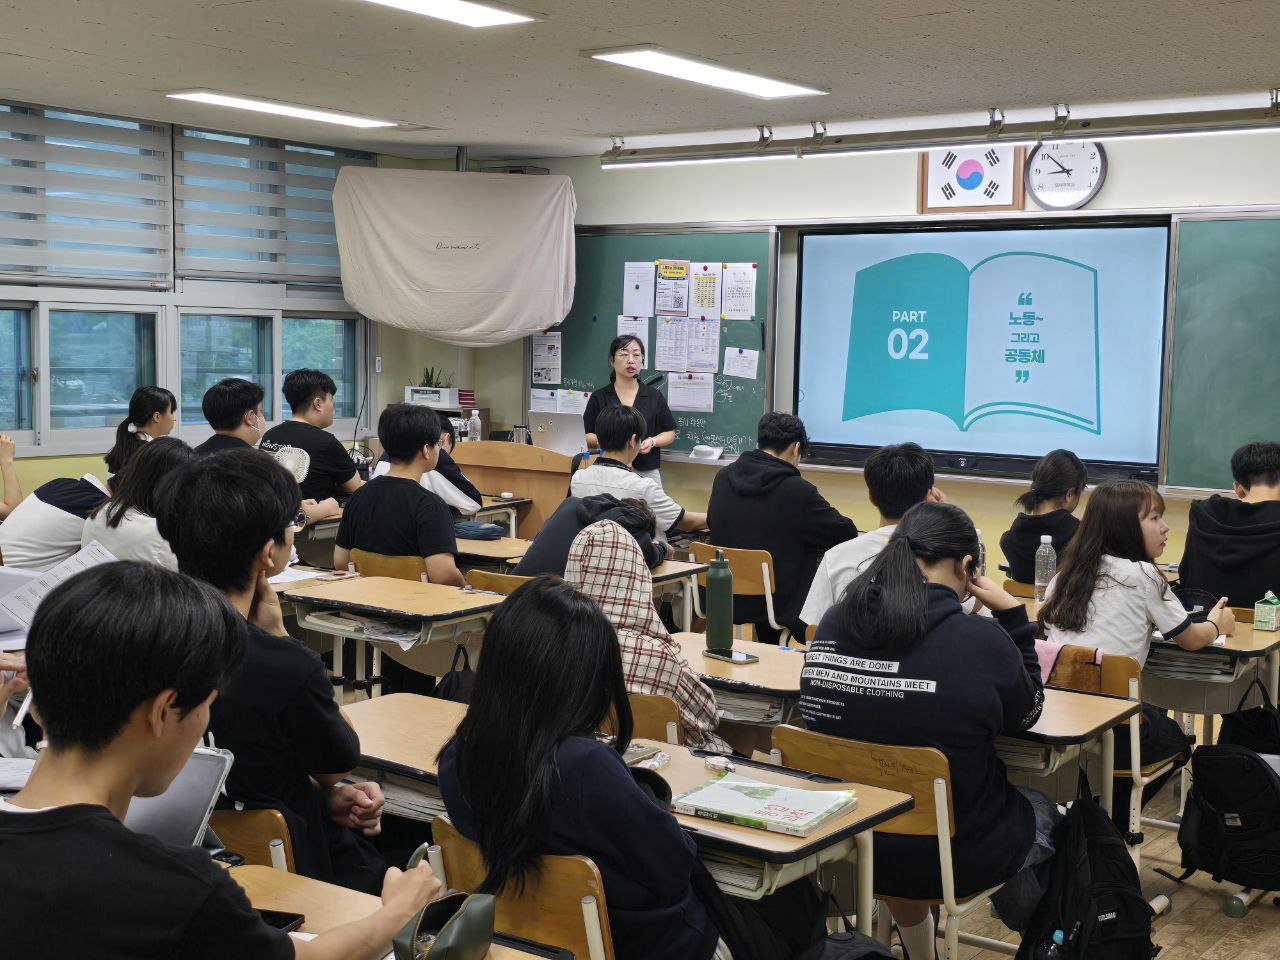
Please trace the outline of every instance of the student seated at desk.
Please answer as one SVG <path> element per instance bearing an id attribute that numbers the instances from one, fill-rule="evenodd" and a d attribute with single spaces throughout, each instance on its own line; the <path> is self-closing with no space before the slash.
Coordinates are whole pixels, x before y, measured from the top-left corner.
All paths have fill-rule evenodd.
<path id="1" fill-rule="evenodd" d="M 622 653 L 624 678 L 629 693 L 663 695 L 676 702 L 685 739 L 688 746 L 729 754 L 731 748 L 714 733 L 719 721 L 715 696 L 686 662 L 653 606 L 652 581 L 639 546 L 623 527 L 610 519 L 591 524 L 573 539 L 563 578 L 597 603 L 615 628 Z"/>
<path id="2" fill-rule="evenodd" d="M 471 703 L 458 729 L 439 755 L 438 782 L 450 821 L 458 831 L 479 845 L 488 873 L 480 892 L 496 892 L 518 885 L 535 870 L 542 855 L 580 855 L 590 858 L 601 872 L 616 960 L 732 960 L 725 942 L 746 938 L 754 949 L 741 955 L 782 960 L 806 944 L 786 944 L 777 931 L 789 919 L 803 927 L 815 904 L 803 888 L 781 890 L 791 915 L 765 922 L 757 912 L 772 904 L 749 905 L 724 896 L 705 873 L 693 842 L 666 807 L 636 781 L 621 756 L 631 740 L 632 717 L 623 678 L 623 660 L 613 628 L 596 605 L 556 577 L 543 576 L 521 586 L 499 607 L 487 628 Z M 613 717 L 614 741 L 604 743 L 594 737 Z"/>
<path id="3" fill-rule="evenodd" d="M 112 497 L 95 509 L 85 522 L 81 536 L 81 547 L 95 540 L 117 559 L 156 563 L 172 570 L 178 570 L 178 562 L 167 542 L 159 533 L 154 515 L 156 496 L 162 480 L 169 474 L 190 462 L 196 456 L 187 444 L 175 437 L 160 437 L 148 444 L 132 458 L 126 467 L 116 478 Z"/>
<path id="4" fill-rule="evenodd" d="M 655 568 L 668 556 L 668 546 L 656 537 L 656 518 L 645 502 L 637 497 L 620 500 L 607 493 L 583 498 L 569 496 L 560 504 L 535 537 L 524 556 L 512 572 L 519 576 L 534 576 L 547 573 L 563 576 L 571 547 L 578 534 L 591 525 L 602 520 L 612 520 L 624 528 L 635 540 L 648 567 Z"/>
<path id="5" fill-rule="evenodd" d="M 348 451 L 334 435 L 328 432 L 334 421 L 334 398 L 337 387 L 332 378 L 322 371 L 303 368 L 292 371 L 284 378 L 283 393 L 292 411 L 292 418 L 266 431 L 259 445 L 265 452 L 273 454 L 286 446 L 303 450 L 309 457 L 309 470 L 301 483 L 302 497 L 308 501 L 315 501 L 315 505 L 306 509 L 309 523 L 335 515 L 340 511 L 337 497 L 350 495 L 362 485 L 362 481 Z"/>
<path id="6" fill-rule="evenodd" d="M 929 454 L 917 444 L 909 442 L 881 447 L 869 456 L 864 465 L 863 474 L 870 500 L 880 513 L 879 526 L 828 550 L 817 567 L 799 617 L 806 624 L 817 625 L 829 609 L 838 603 L 850 583 L 863 571 L 890 540 L 900 519 L 909 508 L 923 501 L 942 502 L 946 499 L 934 485 L 934 466 Z"/>
<path id="7" fill-rule="evenodd" d="M 1182 586 L 1204 590 L 1216 596 L 1226 596 L 1231 606 L 1251 607 L 1270 590 L 1280 594 L 1280 442 L 1249 443 L 1234 451 L 1231 461 L 1235 499 L 1218 495 L 1191 504 L 1185 550 L 1177 573 Z"/>
<path id="8" fill-rule="evenodd" d="M 451 456 L 453 445 L 453 427 L 449 418 L 437 415 L 441 427 L 435 466 L 421 475 L 420 482 L 423 487 L 439 496 L 450 509 L 464 516 L 473 516 L 483 505 L 482 495 L 466 477 Z M 386 475 L 392 466 L 389 457 L 385 451 L 373 470 L 373 478 Z"/>
<path id="9" fill-rule="evenodd" d="M 1067 546 L 1079 528 L 1080 522 L 1074 515 L 1087 481 L 1087 468 L 1073 452 L 1061 449 L 1048 453 L 1035 464 L 1030 479 L 1030 488 L 1014 502 L 1024 510 L 1014 520 L 1011 528 L 1001 536 L 1000 547 L 1008 563 L 1010 579 L 1024 583 L 1035 583 L 1035 557 L 1043 535 L 1049 535 L 1055 552 L 1060 560 Z"/>
<path id="10" fill-rule="evenodd" d="M 687 512 L 669 496 L 657 482 L 635 471 L 631 465 L 639 453 L 645 430 L 644 416 L 633 407 L 615 405 L 602 408 L 596 418 L 595 433 L 601 446 L 601 456 L 590 466 L 575 473 L 571 479 L 570 492 L 572 496 L 585 497 L 601 494 L 609 494 L 620 499 L 639 498 L 647 503 L 657 519 L 659 537 L 665 540 L 670 531 L 697 532 L 706 528 L 706 514 Z"/>
<path id="11" fill-rule="evenodd" d="M 1048 837 L 1057 814 L 1054 804 L 1037 791 L 1011 786 L 993 745 L 998 735 L 1026 730 L 1037 721 L 1043 705 L 1043 692 L 1034 644 L 1035 629 L 1023 605 L 975 570 L 980 543 L 970 518 L 954 504 L 920 503 L 905 512 L 888 543 L 822 619 L 809 651 L 829 656 L 826 666 L 835 679 L 802 675 L 800 709 L 810 728 L 825 734 L 878 743 L 937 748 L 949 760 L 955 829 L 952 845 L 956 896 L 972 895 L 1009 880 L 1053 853 Z M 877 833 L 875 840 L 875 892 L 885 895 L 911 958 L 933 957 L 934 922 L 927 905 L 908 901 L 942 899 L 936 838 Z M 993 899 L 1002 918 L 1012 929 L 1024 928 L 1039 897 L 1033 877 L 1024 874 Z M 961 602 L 972 595 L 993 611 L 995 620 L 963 613 Z M 909 689 L 894 689 L 897 680 L 911 683 Z"/>
<path id="12" fill-rule="evenodd" d="M 81 479 L 60 478 L 46 482 L 21 501 L 0 526 L 0 554 L 5 565 L 17 568 L 46 571 L 79 551 L 87 516 L 109 498 L 108 490 L 92 475 L 86 474 Z"/>
<path id="13" fill-rule="evenodd" d="M 0 903 L 4 903 L 3 954 L 16 958 L 93 956 L 102 960 L 267 960 L 377 960 L 387 953 L 393 935 L 442 888 L 425 864 L 406 874 L 390 869 L 382 884 L 383 907 L 366 918 L 337 927 L 308 942 L 296 941 L 262 921 L 231 874 L 199 847 L 173 847 L 123 826 L 131 798 L 160 796 L 184 766 L 206 729 L 213 701 L 245 657 L 246 631 L 243 619 L 215 588 L 150 564 L 118 562 L 98 566 L 74 576 L 48 594 L 36 614 L 28 639 L 27 663 L 36 705 L 49 744 L 24 789 L 0 805 Z"/>
<path id="14" fill-rule="evenodd" d="M 376 783 L 343 784 L 360 759 L 359 739 L 335 704 L 332 683 L 319 656 L 285 631 L 279 600 L 267 579 L 283 570 L 290 556 L 300 499 L 297 482 L 270 455 L 254 450 L 232 450 L 197 459 L 165 479 L 156 506 L 159 529 L 173 549 L 182 571 L 225 592 L 234 608 L 248 621 L 249 640 L 244 667 L 233 677 L 214 706 L 208 728 L 217 746 L 233 751 L 236 759 L 226 785 L 227 800 L 252 808 L 278 809 L 289 823 L 297 873 L 371 893 L 383 871 L 382 859 L 362 836 L 378 834 L 383 798 Z"/>
<path id="15" fill-rule="evenodd" d="M 1163 551 L 1169 529 L 1162 519 L 1165 503 L 1156 488 L 1140 480 L 1101 482 L 1091 495 L 1080 528 L 1059 564 L 1057 575 L 1050 583 L 1038 618 L 1049 641 L 1079 645 L 1135 658 L 1140 665 L 1146 662 L 1155 629 L 1185 650 L 1196 650 L 1211 644 L 1220 634 L 1231 635 L 1236 627 L 1233 614 L 1223 597 L 1208 614 L 1206 622 L 1194 623 L 1154 562 Z M 1144 704 L 1140 724 L 1140 751 L 1143 764 L 1182 754 L 1181 766 L 1189 756 L 1190 743 L 1177 724 L 1162 711 Z M 1113 818 L 1122 830 L 1127 830 L 1130 780 L 1118 778 L 1113 795 Z M 1116 736 L 1115 762 L 1119 769 L 1130 764 L 1129 738 Z M 1174 773 L 1170 772 L 1144 788 L 1144 805 Z"/>
<path id="16" fill-rule="evenodd" d="M 115 442 L 104 458 L 108 469 L 108 482 L 115 475 L 121 473 L 132 457 L 150 440 L 171 434 L 177 423 L 177 412 L 176 399 L 172 392 L 164 388 L 152 385 L 145 385 L 137 388 L 131 396 L 126 417 L 117 427 Z"/>
<path id="17" fill-rule="evenodd" d="M 202 412 L 215 434 L 195 448 L 195 452 L 202 456 L 225 450 L 257 446 L 265 431 L 265 418 L 262 410 L 265 393 L 260 385 L 245 378 L 224 378 L 207 389 L 202 398 Z"/>
<path id="18" fill-rule="evenodd" d="M 813 484 L 801 476 L 798 465 L 809 444 L 803 421 L 788 413 L 766 412 L 757 425 L 757 449 L 741 453 L 735 462 L 720 470 L 714 480 L 707 511 L 710 542 L 721 547 L 766 550 L 771 554 L 775 578 L 773 602 L 776 621 L 802 640 L 806 631 L 799 615 L 818 566 L 827 551 L 858 536 L 854 523 L 833 508 Z M 764 596 L 734 598 L 734 622 L 752 622 L 757 639 L 777 644 L 779 636 L 768 623 Z"/>

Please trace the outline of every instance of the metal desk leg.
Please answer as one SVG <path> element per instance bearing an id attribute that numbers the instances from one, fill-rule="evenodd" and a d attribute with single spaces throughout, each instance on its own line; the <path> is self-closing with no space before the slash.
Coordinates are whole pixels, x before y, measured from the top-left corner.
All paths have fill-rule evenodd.
<path id="1" fill-rule="evenodd" d="M 696 578 L 690 577 L 681 582 L 680 623 L 682 630 L 687 632 L 692 630 L 693 618 L 693 595 L 692 591 L 696 589 Z"/>
<path id="2" fill-rule="evenodd" d="M 1274 704 L 1280 698 L 1280 654 L 1280 650 L 1275 650 L 1266 656 L 1267 675 L 1265 681 L 1267 688 Z"/>
<path id="3" fill-rule="evenodd" d="M 336 634 L 332 636 L 333 648 L 333 668 L 332 673 L 334 677 L 341 677 L 343 668 L 343 656 L 344 638 Z M 343 703 L 342 684 L 334 684 L 333 688 L 335 701 L 340 705 Z"/>
<path id="4" fill-rule="evenodd" d="M 372 663 L 373 675 L 376 680 L 370 687 L 369 693 L 370 697 L 376 697 L 381 695 L 382 691 L 381 679 L 382 673 L 382 652 L 380 647 L 374 645 L 372 649 Z"/>
<path id="5" fill-rule="evenodd" d="M 873 936 L 874 893 L 873 846 L 873 830 L 864 830 L 855 835 L 857 858 L 856 926 L 859 932 L 869 936 Z"/>
<path id="6" fill-rule="evenodd" d="M 1104 731 L 1101 738 L 1102 781 L 1101 788 L 1101 804 L 1104 810 L 1110 812 L 1112 808 L 1114 781 L 1114 744 L 1115 728 L 1111 727 Z"/>
<path id="7" fill-rule="evenodd" d="M 361 640 L 355 640 L 355 667 L 354 674 L 355 680 L 354 685 L 356 696 L 360 697 L 360 691 L 365 690 L 365 696 L 369 695 L 365 688 L 366 674 L 366 642 Z"/>

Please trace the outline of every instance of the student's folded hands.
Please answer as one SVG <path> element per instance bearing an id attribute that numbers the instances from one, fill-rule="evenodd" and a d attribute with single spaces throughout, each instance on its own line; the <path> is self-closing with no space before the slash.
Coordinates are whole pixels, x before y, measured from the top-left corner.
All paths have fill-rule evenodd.
<path id="1" fill-rule="evenodd" d="M 372 782 L 363 782 L 355 784 L 337 783 L 325 793 L 329 815 L 334 822 L 346 828 L 360 830 L 365 836 L 377 836 L 381 830 L 380 821 L 385 800 L 379 785 Z"/>
<path id="2" fill-rule="evenodd" d="M 25 695 L 28 689 L 25 659 L 21 654 L 0 654 L 0 712 L 10 698 Z"/>

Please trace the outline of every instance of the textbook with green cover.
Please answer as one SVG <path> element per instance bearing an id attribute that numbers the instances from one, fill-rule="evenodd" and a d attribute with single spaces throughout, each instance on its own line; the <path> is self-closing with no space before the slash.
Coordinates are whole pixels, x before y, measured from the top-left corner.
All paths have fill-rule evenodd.
<path id="1" fill-rule="evenodd" d="M 704 784 L 673 798 L 672 807 L 676 812 L 784 834 L 806 837 L 830 817 L 856 806 L 857 799 L 855 790 L 807 790 L 751 780 L 728 772 L 718 775 Z"/>

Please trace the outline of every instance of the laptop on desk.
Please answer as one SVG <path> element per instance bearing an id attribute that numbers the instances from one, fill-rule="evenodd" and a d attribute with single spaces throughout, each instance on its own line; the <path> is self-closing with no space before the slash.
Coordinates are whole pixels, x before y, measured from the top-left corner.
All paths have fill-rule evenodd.
<path id="1" fill-rule="evenodd" d="M 585 434 L 581 415 L 538 412 L 531 412 L 529 414 L 529 429 L 531 440 L 534 445 L 570 456 L 583 452 L 585 448 Z"/>

